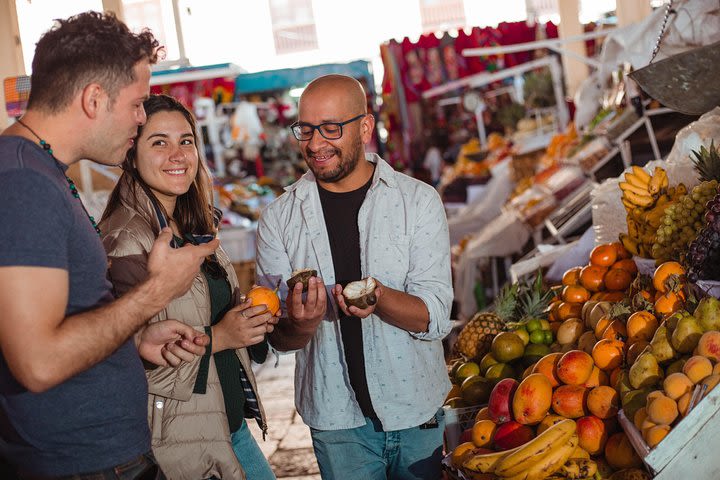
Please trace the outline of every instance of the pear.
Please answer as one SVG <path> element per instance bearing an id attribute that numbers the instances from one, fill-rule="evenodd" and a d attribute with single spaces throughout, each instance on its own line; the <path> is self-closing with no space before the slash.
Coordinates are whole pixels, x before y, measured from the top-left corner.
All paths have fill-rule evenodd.
<path id="1" fill-rule="evenodd" d="M 686 360 L 685 358 L 681 358 L 677 360 L 676 360 L 669 365 L 666 369 L 665 372 L 666 376 L 669 376 L 674 373 L 682 373 L 684 364 L 685 364 Z"/>
<path id="2" fill-rule="evenodd" d="M 672 346 L 677 352 L 684 353 L 690 353 L 696 348 L 704 330 L 702 328 L 694 316 L 685 316 L 678 321 L 677 325 L 672 334 L 671 339 Z"/>
<path id="3" fill-rule="evenodd" d="M 665 321 L 666 327 L 671 334 L 675 329 L 680 320 L 690 314 L 682 309 L 681 311 L 676 312 L 666 318 Z"/>
<path id="4" fill-rule="evenodd" d="M 629 371 L 629 380 L 633 388 L 638 389 L 656 385 L 663 380 L 664 374 L 657 360 L 649 350 L 645 350 L 638 357 Z"/>
<path id="5" fill-rule="evenodd" d="M 706 331 L 716 330 L 720 331 L 720 300 L 711 296 L 703 298 L 699 303 L 694 313 L 694 314 L 703 330 Z"/>
<path id="6" fill-rule="evenodd" d="M 649 393 L 655 389 L 652 387 L 646 387 L 646 388 L 631 390 L 626 393 L 622 396 L 622 408 L 627 418 L 632 419 L 637 411 L 639 409 L 646 406 L 646 399 Z"/>
<path id="7" fill-rule="evenodd" d="M 650 343 L 652 355 L 657 359 L 657 361 L 662 363 L 671 360 L 676 357 L 676 354 L 671 343 L 671 336 L 668 330 L 665 321 L 658 328 L 654 334 L 653 338 Z"/>

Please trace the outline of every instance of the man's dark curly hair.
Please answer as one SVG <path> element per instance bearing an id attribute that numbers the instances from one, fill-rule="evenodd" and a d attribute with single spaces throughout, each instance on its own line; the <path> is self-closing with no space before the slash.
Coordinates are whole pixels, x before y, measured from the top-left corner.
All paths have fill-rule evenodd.
<path id="1" fill-rule="evenodd" d="M 148 29 L 136 35 L 112 13 L 100 13 L 90 11 L 73 16 L 65 20 L 56 20 L 56 25 L 44 34 L 37 43 L 32 65 L 31 88 L 28 108 L 57 113 L 67 107 L 78 92 L 91 83 L 99 83 L 114 101 L 119 90 L 135 81 L 134 66 L 144 59 L 153 65 L 158 59 L 159 43 Z"/>

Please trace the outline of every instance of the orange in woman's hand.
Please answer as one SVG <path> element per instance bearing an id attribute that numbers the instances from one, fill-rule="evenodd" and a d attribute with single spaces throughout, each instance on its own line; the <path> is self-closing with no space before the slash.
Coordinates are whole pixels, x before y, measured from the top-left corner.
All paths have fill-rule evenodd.
<path id="1" fill-rule="evenodd" d="M 246 294 L 246 299 L 250 300 L 252 306 L 262 305 L 266 305 L 269 311 L 275 316 L 280 312 L 280 300 L 277 294 L 277 288 L 273 290 L 267 287 L 261 286 L 255 286 Z"/>

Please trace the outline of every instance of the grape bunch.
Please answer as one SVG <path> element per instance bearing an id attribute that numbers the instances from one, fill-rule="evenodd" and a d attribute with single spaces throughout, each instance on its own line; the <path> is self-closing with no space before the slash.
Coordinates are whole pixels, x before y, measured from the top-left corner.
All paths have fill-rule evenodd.
<path id="1" fill-rule="evenodd" d="M 689 242 L 693 240 L 704 226 L 703 215 L 706 211 L 708 202 L 716 195 L 718 187 L 718 181 L 714 180 L 702 182 L 693 188 L 691 192 L 678 198 L 678 200 L 667 208 L 661 224 L 657 229 L 655 242 L 652 247 L 651 253 L 653 258 L 661 261 L 678 260 L 687 247 Z"/>
<path id="2" fill-rule="evenodd" d="M 708 203 L 708 209 L 704 216 L 705 224 L 700 230 L 697 236 L 690 244 L 687 252 L 683 261 L 687 271 L 688 278 L 691 282 L 695 282 L 700 279 L 705 280 L 720 280 L 720 193 L 717 193 Z"/>

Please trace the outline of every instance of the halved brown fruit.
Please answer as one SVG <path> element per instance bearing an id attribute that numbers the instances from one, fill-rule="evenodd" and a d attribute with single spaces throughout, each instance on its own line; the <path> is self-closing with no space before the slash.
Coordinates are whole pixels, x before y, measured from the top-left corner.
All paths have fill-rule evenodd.
<path id="1" fill-rule="evenodd" d="M 303 269 L 301 270 L 297 270 L 293 272 L 291 277 L 286 282 L 290 290 L 293 290 L 297 283 L 303 283 L 303 292 L 307 292 L 309 284 L 308 283 L 310 278 L 314 276 L 317 277 L 317 271 L 313 269 Z"/>
<path id="2" fill-rule="evenodd" d="M 348 283 L 343 290 L 343 296 L 347 304 L 361 309 L 365 309 L 375 304 L 378 301 L 375 295 L 376 283 L 372 277 L 368 277 L 364 279 Z"/>

